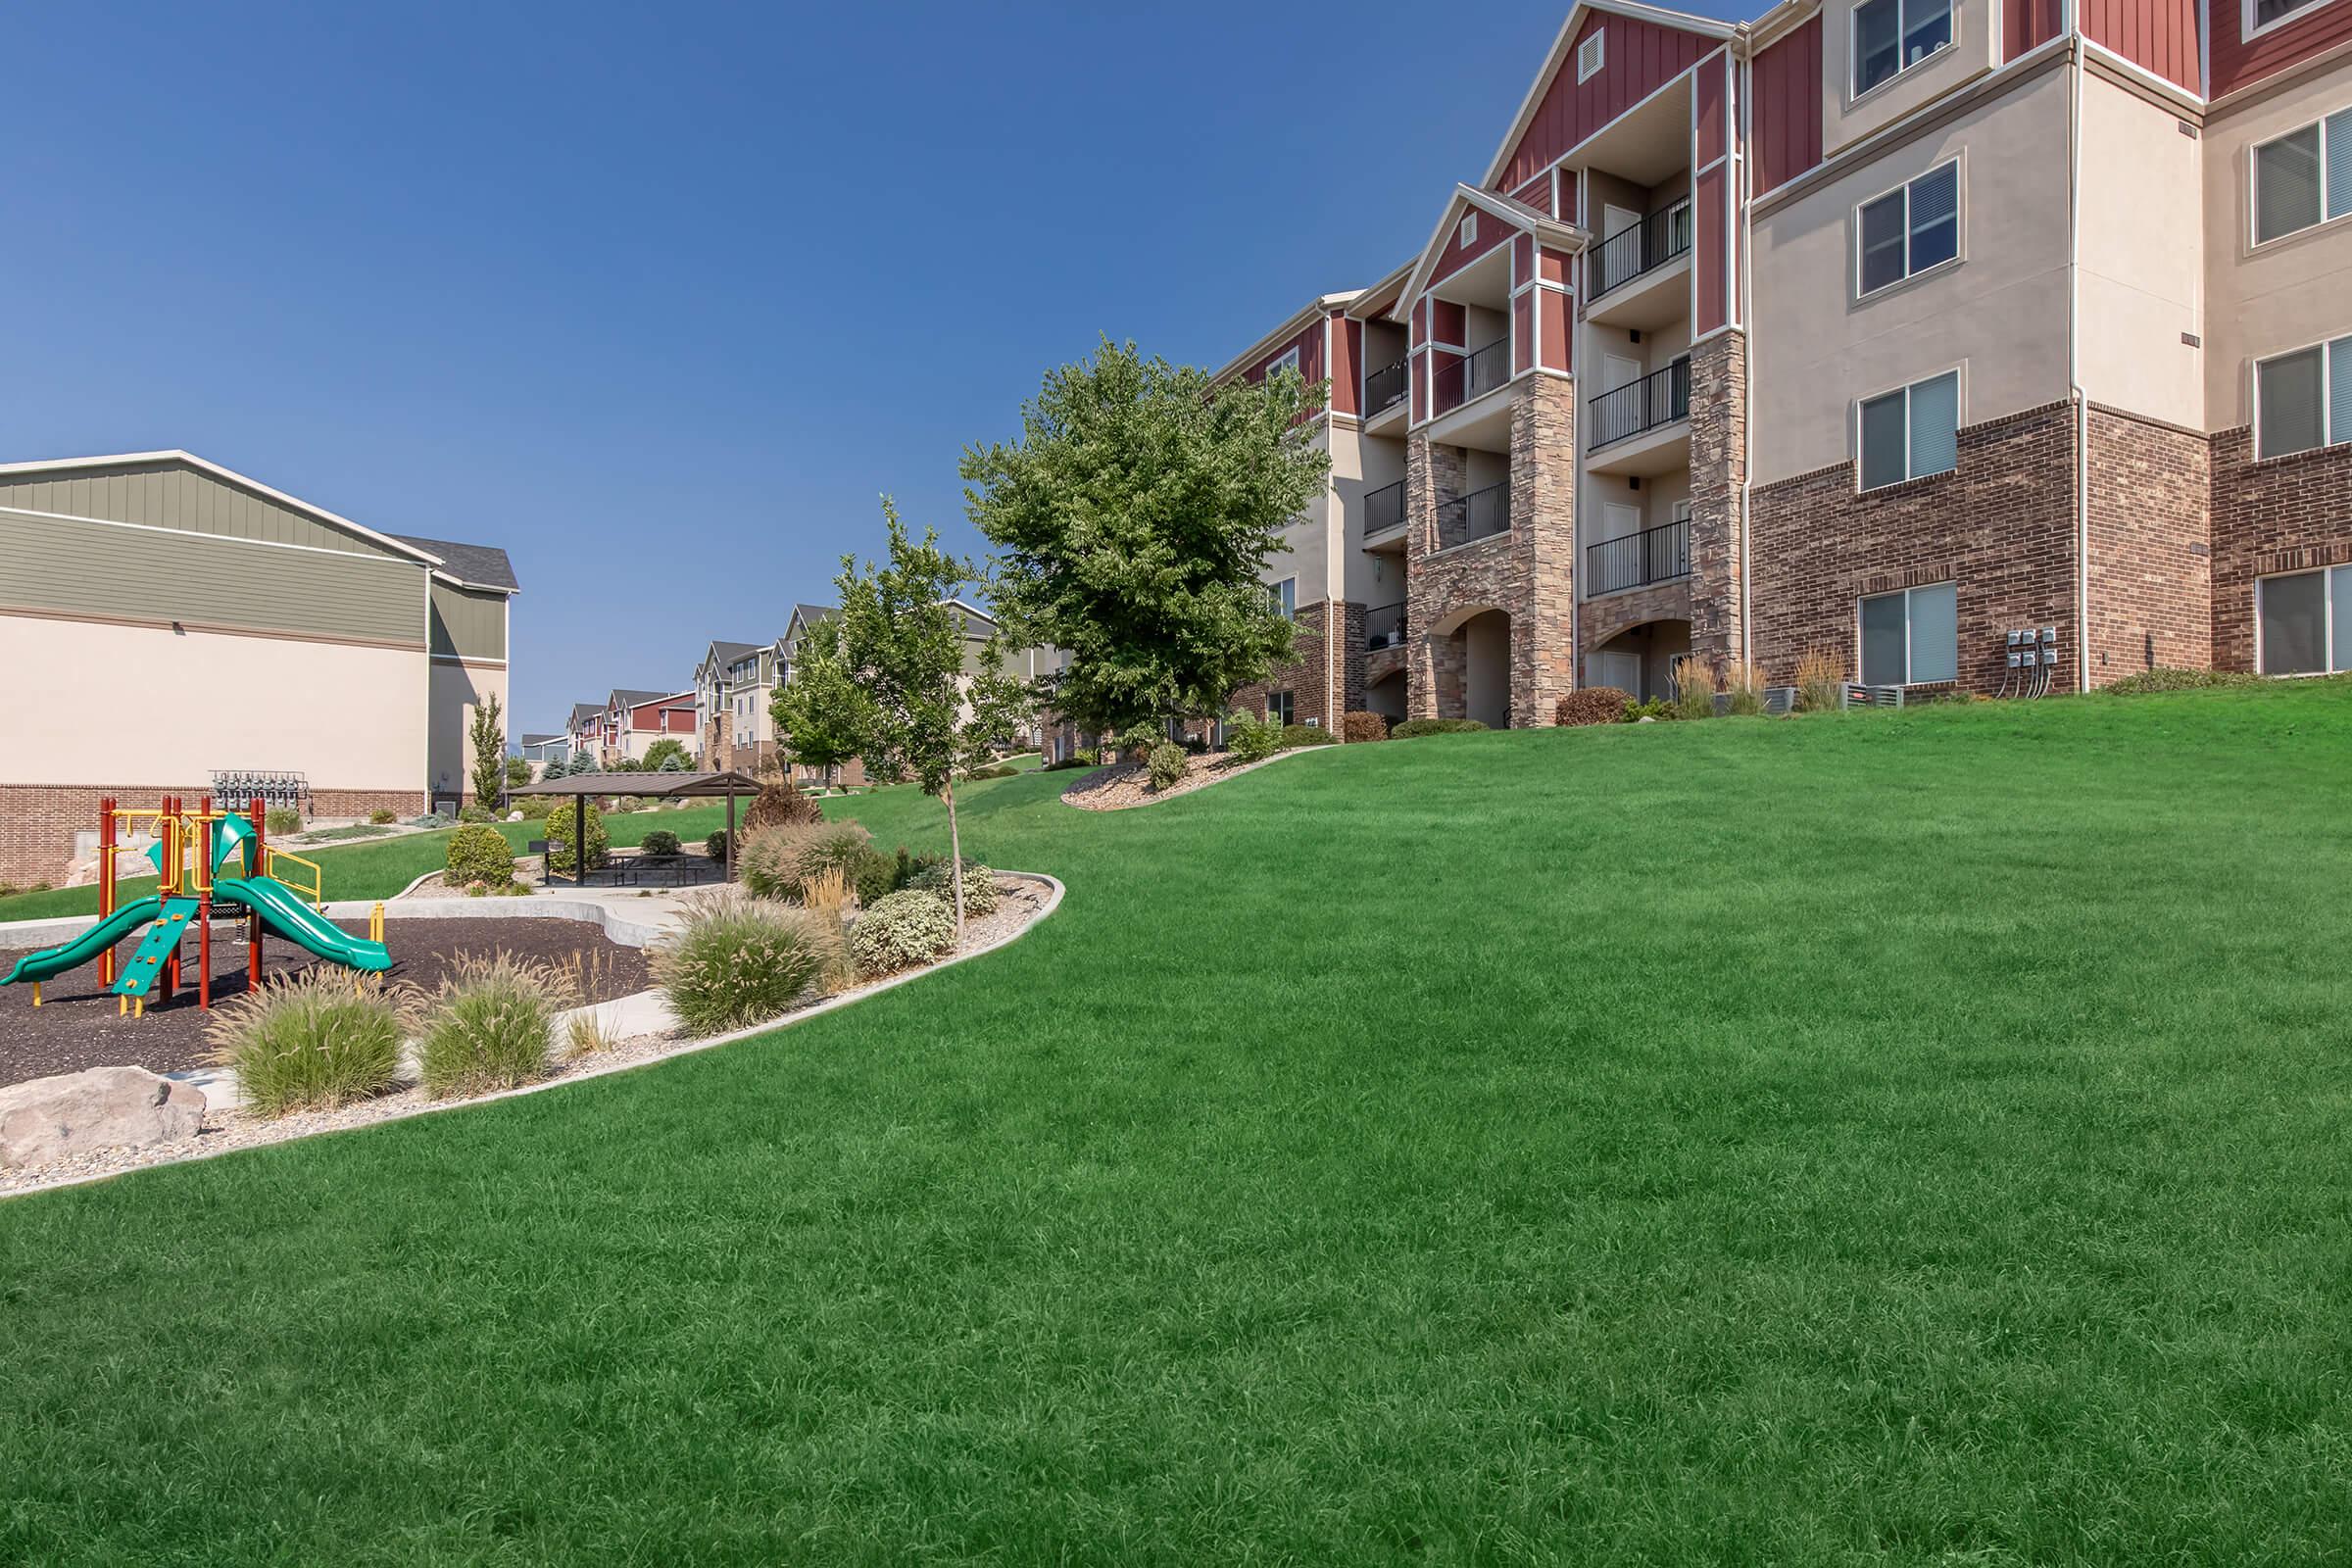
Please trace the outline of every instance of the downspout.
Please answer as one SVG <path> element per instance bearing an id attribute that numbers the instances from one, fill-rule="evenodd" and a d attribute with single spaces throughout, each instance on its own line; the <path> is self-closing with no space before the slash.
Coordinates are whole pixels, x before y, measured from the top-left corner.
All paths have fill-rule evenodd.
<path id="1" fill-rule="evenodd" d="M 2081 380 L 2080 235 L 2082 177 L 2082 92 L 2084 64 L 2076 0 L 2070 0 L 2067 11 L 2069 34 L 2070 135 L 2068 226 L 2069 387 L 2075 415 L 2074 475 L 2077 563 L 2077 692 L 2088 692 L 2089 533 L 2087 462 L 2088 405 Z"/>
<path id="2" fill-rule="evenodd" d="M 1740 59 L 1740 90 L 1739 104 L 1739 186 L 1740 221 L 1736 231 L 1740 286 L 1740 328 L 1742 344 L 1742 480 L 1739 496 L 1740 661 L 1752 669 L 1752 621 L 1750 514 L 1754 459 L 1752 390 L 1755 380 L 1753 364 L 1752 216 L 1752 160 L 1746 132 L 1752 93 L 1752 53 L 1743 50 Z"/>

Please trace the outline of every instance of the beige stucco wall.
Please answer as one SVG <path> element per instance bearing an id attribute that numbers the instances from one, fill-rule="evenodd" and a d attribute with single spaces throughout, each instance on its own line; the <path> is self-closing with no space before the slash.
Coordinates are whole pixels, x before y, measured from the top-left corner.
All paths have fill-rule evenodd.
<path id="1" fill-rule="evenodd" d="M 502 710 L 502 726 L 507 723 L 509 676 L 505 665 L 460 663 L 443 660 L 431 663 L 427 724 L 427 778 L 435 792 L 468 791 L 472 757 L 467 733 L 474 710 L 495 694 Z"/>
<path id="2" fill-rule="evenodd" d="M 422 648 L 401 650 L 0 614 L 0 668 L 16 675 L 7 745 L 0 747 L 0 783 L 73 785 L 197 784 L 219 769 L 299 769 L 315 789 L 417 790 L 425 788 L 427 660 Z"/>
<path id="3" fill-rule="evenodd" d="M 2203 153 L 2206 282 L 2204 376 L 2206 429 L 2230 429 L 2251 420 L 2251 368 L 2253 360 L 2352 331 L 2352 219 L 2340 219 L 2253 249 L 2251 241 L 2251 148 L 2352 104 L 2352 60 L 2207 124 Z"/>
<path id="4" fill-rule="evenodd" d="M 2201 224 L 2202 142 L 2179 131 L 2178 116 L 2093 74 L 2084 73 L 2082 110 L 2082 171 L 2079 247 L 2079 379 L 2091 400 L 2189 428 L 2203 427 L 2202 352 L 2181 337 L 2199 332 L 2203 282 L 2201 257 L 2191 240 Z"/>
<path id="5" fill-rule="evenodd" d="M 1325 418 L 1319 424 L 1311 444 L 1333 455 L 1332 473 L 1324 488 L 1313 496 L 1298 517 L 1282 530 L 1283 550 L 1269 559 L 1263 579 L 1271 585 L 1287 577 L 1296 577 L 1295 603 L 1303 606 L 1328 599 L 1341 585 L 1334 575 L 1341 567 L 1331 535 L 1336 514 L 1331 502 L 1333 487 L 1341 482 L 1343 464 L 1355 465 L 1354 433 L 1351 427 L 1336 438 L 1334 422 Z M 1360 473 L 1350 482 L 1360 490 Z"/>
<path id="6" fill-rule="evenodd" d="M 1859 100 L 1852 98 L 1851 25 L 1853 7 L 1849 0 L 1833 0 L 1823 7 L 1823 102 L 1825 106 L 1824 152 L 1830 156 L 1991 70 L 1995 60 L 1992 15 L 1993 0 L 1955 0 L 1952 12 L 1952 42 L 1948 47 L 1882 84 Z"/>
<path id="7" fill-rule="evenodd" d="M 1970 424 L 2065 397 L 2068 387 L 2067 180 L 2068 97 L 2065 72 L 2048 70 L 1940 127 L 1763 214 L 1753 223 L 1753 481 L 1761 485 L 1843 461 L 1852 456 L 1854 400 L 1960 366 L 1963 424 Z M 1858 301 L 1855 297 L 1856 206 L 1958 155 L 1962 161 L 1959 262 Z"/>

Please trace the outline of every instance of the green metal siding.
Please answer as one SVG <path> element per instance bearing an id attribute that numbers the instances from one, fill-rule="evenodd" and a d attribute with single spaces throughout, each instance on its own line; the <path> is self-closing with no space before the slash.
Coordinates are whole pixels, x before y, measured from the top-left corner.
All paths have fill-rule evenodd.
<path id="1" fill-rule="evenodd" d="M 401 561 L 412 560 L 363 537 L 172 461 L 96 468 L 79 468 L 0 476 L 0 507 L 101 519 L 264 542 L 305 545 Z"/>
<path id="2" fill-rule="evenodd" d="M 431 585 L 431 651 L 434 655 L 502 661 L 506 660 L 507 599 L 502 593 L 468 590 L 434 579 Z"/>
<path id="3" fill-rule="evenodd" d="M 146 532 L 83 520 L 0 513 L 0 608 L 231 626 L 248 629 L 425 645 L 425 569 L 420 564 L 313 550 L 274 548 L 187 532 Z"/>

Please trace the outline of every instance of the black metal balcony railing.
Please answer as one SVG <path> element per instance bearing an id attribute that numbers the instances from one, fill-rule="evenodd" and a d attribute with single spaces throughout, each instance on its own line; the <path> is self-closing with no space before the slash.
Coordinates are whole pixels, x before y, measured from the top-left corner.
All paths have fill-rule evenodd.
<path id="1" fill-rule="evenodd" d="M 1434 404 L 1431 413 L 1440 414 L 1467 403 L 1504 384 L 1508 378 L 1509 344 L 1506 337 L 1489 344 L 1460 359 L 1440 367 L 1433 375 Z"/>
<path id="2" fill-rule="evenodd" d="M 1402 526 L 1404 519 L 1404 482 L 1400 480 L 1366 494 L 1364 498 L 1364 537 L 1368 540 Z"/>
<path id="3" fill-rule="evenodd" d="M 1438 548 L 1445 549 L 1505 532 L 1509 529 L 1509 485 L 1506 481 L 1441 503 L 1437 509 Z"/>
<path id="4" fill-rule="evenodd" d="M 1592 288 L 1595 299 L 1613 289 L 1689 252 L 1691 244 L 1691 210 L 1688 200 L 1670 208 L 1648 215 L 1601 240 L 1592 253 Z"/>
<path id="5" fill-rule="evenodd" d="M 1592 450 L 1688 417 L 1690 407 L 1690 369 L 1689 358 L 1679 359 L 1660 370 L 1591 399 L 1588 423 L 1591 433 L 1588 450 Z"/>
<path id="6" fill-rule="evenodd" d="M 1589 545 L 1587 563 L 1587 593 L 1597 595 L 1684 576 L 1689 573 L 1689 519 L 1680 519 L 1627 536 Z"/>
<path id="7" fill-rule="evenodd" d="M 1366 644 L 1368 652 L 1402 646 L 1405 636 L 1405 603 L 1400 601 L 1387 605 L 1369 608 L 1365 612 Z"/>
<path id="8" fill-rule="evenodd" d="M 1363 381 L 1363 416 L 1369 418 L 1382 413 L 1404 399 L 1409 391 L 1409 375 L 1408 359 L 1401 357 L 1395 362 L 1368 373 Z"/>

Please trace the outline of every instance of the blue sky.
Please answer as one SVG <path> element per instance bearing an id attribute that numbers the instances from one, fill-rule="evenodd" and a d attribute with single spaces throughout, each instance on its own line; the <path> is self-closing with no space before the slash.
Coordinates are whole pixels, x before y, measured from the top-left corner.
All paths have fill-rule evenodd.
<path id="1" fill-rule="evenodd" d="M 517 564 L 513 728 L 554 729 L 570 703 L 620 686 L 683 685 L 708 639 L 773 637 L 796 599 L 827 599 L 840 553 L 877 547 L 880 492 L 975 554 L 955 469 L 964 443 L 1006 435 L 1043 372 L 1112 334 L 1178 361 L 1218 364 L 1320 291 L 1367 284 L 1421 244 L 1452 180 L 1480 175 L 1567 8 L 1557 0 L 1496 0 L 1432 26 L 1426 7 L 1364 5 L 1345 11 L 1224 1 L 1176 7 L 1083 4 L 681 8 L 30 7 L 11 16 L 10 134 L 0 158 L 16 233 L 0 254 L 12 371 L 0 384 L 0 459 L 184 447 L 378 528 L 504 544 Z"/>

